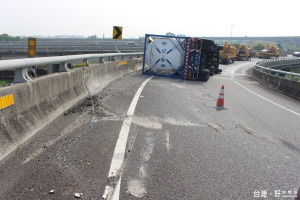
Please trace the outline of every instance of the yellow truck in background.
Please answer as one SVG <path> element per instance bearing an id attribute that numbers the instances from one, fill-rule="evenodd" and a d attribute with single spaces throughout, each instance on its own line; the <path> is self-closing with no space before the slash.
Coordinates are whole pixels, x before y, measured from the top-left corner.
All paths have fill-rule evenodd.
<path id="1" fill-rule="evenodd" d="M 220 51 L 219 60 L 222 62 L 220 63 L 227 64 L 231 62 L 234 63 L 236 56 L 236 49 L 233 45 L 232 47 L 228 42 L 225 42 L 223 46 L 223 50 Z"/>
<path id="2" fill-rule="evenodd" d="M 278 58 L 279 56 L 279 48 L 276 47 L 272 45 L 268 45 L 267 48 L 267 49 L 262 50 L 258 55 L 259 58 L 263 58 L 270 59 L 271 57 L 275 57 Z"/>
<path id="3" fill-rule="evenodd" d="M 237 48 L 237 52 L 236 59 L 237 61 L 246 60 L 251 60 L 251 56 L 249 50 L 250 50 L 246 45 L 242 44 L 238 44 Z"/>

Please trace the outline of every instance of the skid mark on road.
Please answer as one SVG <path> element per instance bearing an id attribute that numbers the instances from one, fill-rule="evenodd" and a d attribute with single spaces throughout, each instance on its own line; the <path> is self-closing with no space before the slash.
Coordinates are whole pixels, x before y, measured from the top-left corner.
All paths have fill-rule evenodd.
<path id="1" fill-rule="evenodd" d="M 133 179 L 128 182 L 128 190 L 127 192 L 132 195 L 136 197 L 143 197 L 146 192 L 146 189 L 143 182 L 141 181 L 143 180 L 137 179 Z"/>
<path id="2" fill-rule="evenodd" d="M 280 139 L 281 143 L 289 149 L 295 152 L 300 153 L 300 148 L 299 148 L 296 146 L 284 140 Z"/>
<path id="3" fill-rule="evenodd" d="M 218 132 L 223 133 L 224 132 L 224 128 L 221 126 L 213 122 L 209 121 L 203 121 L 211 128 L 212 128 Z"/>
<path id="4" fill-rule="evenodd" d="M 136 197 L 142 197 L 147 193 L 146 188 L 147 168 L 147 164 L 150 159 L 153 152 L 154 146 L 154 140 L 152 132 L 147 132 L 145 138 L 145 144 L 143 149 L 141 153 L 141 163 L 137 177 L 132 179 L 128 182 L 128 188 L 127 193 L 128 193 Z"/>
<path id="5" fill-rule="evenodd" d="M 132 121 L 133 123 L 146 128 L 155 129 L 161 129 L 162 127 L 162 125 L 157 118 L 145 117 L 135 117 L 137 116 L 133 117 L 133 121 Z"/>
<path id="6" fill-rule="evenodd" d="M 260 134 L 256 132 L 246 125 L 240 124 L 237 125 L 237 126 L 244 131 L 250 135 L 254 136 L 258 138 L 266 140 L 273 143 L 280 143 L 280 141 L 278 139 L 268 136 Z"/>
<path id="7" fill-rule="evenodd" d="M 193 123 L 183 118 L 179 119 L 170 117 L 167 117 L 163 119 L 158 118 L 153 116 L 143 117 L 135 117 L 137 116 L 133 117 L 132 123 L 141 126 L 145 128 L 154 129 L 162 129 L 163 125 L 163 123 L 177 126 L 181 126 L 198 127 L 207 127 L 206 123 L 201 122 L 199 123 Z M 212 127 L 215 127 L 213 124 Z"/>
<path id="8" fill-rule="evenodd" d="M 188 121 L 185 119 L 177 119 L 169 117 L 168 117 L 163 120 L 163 121 L 168 124 L 172 125 L 181 126 L 197 127 L 205 127 L 205 124 L 201 123 L 193 123 L 189 121 Z"/>
<path id="9" fill-rule="evenodd" d="M 152 134 L 151 132 L 147 132 L 145 140 L 145 144 L 146 142 L 143 152 L 141 153 L 142 157 L 142 161 L 145 162 L 149 161 L 154 147 L 154 140 L 151 136 Z"/>
<path id="10" fill-rule="evenodd" d="M 167 152 L 168 154 L 171 146 L 170 141 L 170 137 L 169 130 L 167 130 L 165 134 L 166 134 L 166 144 Z"/>
<path id="11" fill-rule="evenodd" d="M 296 153 L 300 153 L 300 148 L 299 148 L 293 144 L 291 144 L 291 143 L 281 139 L 279 139 L 272 137 L 260 134 L 254 131 L 246 125 L 238 124 L 237 126 L 244 131 L 250 135 L 254 136 L 260 139 L 267 140 L 265 141 L 271 142 L 275 144 L 281 144 L 286 147 L 290 150 L 296 152 Z"/>

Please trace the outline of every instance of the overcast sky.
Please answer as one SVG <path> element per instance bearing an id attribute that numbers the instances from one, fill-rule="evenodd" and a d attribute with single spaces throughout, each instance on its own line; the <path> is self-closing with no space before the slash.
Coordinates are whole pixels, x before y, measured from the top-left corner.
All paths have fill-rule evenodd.
<path id="1" fill-rule="evenodd" d="M 80 35 L 84 36 L 95 35 L 102 37 L 103 35 L 108 38 L 112 38 L 112 26 L 123 26 L 123 38 L 137 37 L 142 36 L 146 33 L 159 34 L 164 34 L 167 32 L 172 32 L 176 34 L 184 34 L 188 36 L 230 36 L 232 31 L 232 36 L 300 36 L 299 14 L 300 12 L 300 0 L 284 0 L 286 1 L 272 0 L 199 0 L 168 1 L 159 0 L 61 0 L 0 0 L 0 34 L 6 33 L 10 35 L 19 36 L 31 36 Z"/>

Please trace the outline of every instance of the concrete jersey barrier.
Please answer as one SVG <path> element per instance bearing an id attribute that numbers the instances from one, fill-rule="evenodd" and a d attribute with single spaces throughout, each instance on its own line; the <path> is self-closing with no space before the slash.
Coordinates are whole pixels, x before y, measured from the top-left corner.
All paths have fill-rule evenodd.
<path id="1" fill-rule="evenodd" d="M 292 97 L 297 99 L 300 100 L 300 82 L 293 81 L 275 76 L 270 74 L 264 73 L 254 68 L 252 72 L 252 77 L 257 81 L 262 84 L 267 86 L 277 91 L 285 94 Z"/>
<path id="2" fill-rule="evenodd" d="M 114 61 L 96 64 L 82 68 L 77 68 L 68 72 L 57 73 L 37 78 L 30 82 L 18 84 L 0 89 L 0 98 L 13 93 L 13 105 L 0 109 L 0 161 L 3 161 L 11 154 L 48 124 L 65 111 L 86 97 L 90 94 L 95 94 L 100 91 L 112 81 L 126 74 L 133 72 L 142 68 L 142 62 L 141 58 L 122 61 L 121 66 L 119 61 Z"/>

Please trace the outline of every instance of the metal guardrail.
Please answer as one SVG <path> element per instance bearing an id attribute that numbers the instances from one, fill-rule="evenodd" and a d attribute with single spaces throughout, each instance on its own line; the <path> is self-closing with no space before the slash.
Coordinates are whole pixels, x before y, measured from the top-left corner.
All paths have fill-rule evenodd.
<path id="1" fill-rule="evenodd" d="M 282 59 L 275 59 L 263 60 L 256 63 L 255 68 L 256 69 L 262 72 L 276 76 L 282 78 L 286 78 L 286 76 L 287 74 L 291 81 L 295 81 L 296 80 L 295 77 L 299 77 L 300 80 L 300 74 L 296 73 L 289 72 L 278 70 L 272 69 L 272 68 L 281 66 L 285 66 L 300 65 L 300 59 L 298 58 L 284 58 Z"/>
<path id="2" fill-rule="evenodd" d="M 58 66 L 58 72 L 71 71 L 68 67 L 68 62 L 80 60 L 87 66 L 89 65 L 89 59 L 99 59 L 98 62 L 103 63 L 108 61 L 125 60 L 129 59 L 138 58 L 143 55 L 142 51 L 137 53 L 118 53 L 96 54 L 86 54 L 80 55 L 60 56 L 49 57 L 29 58 L 22 59 L 6 60 L 0 60 L 0 71 L 7 70 L 11 70 L 15 69 L 14 79 L 13 83 L 27 82 L 33 80 L 28 74 L 28 69 L 34 66 L 43 65 L 47 65 L 48 73 L 53 73 L 54 65 Z"/>

